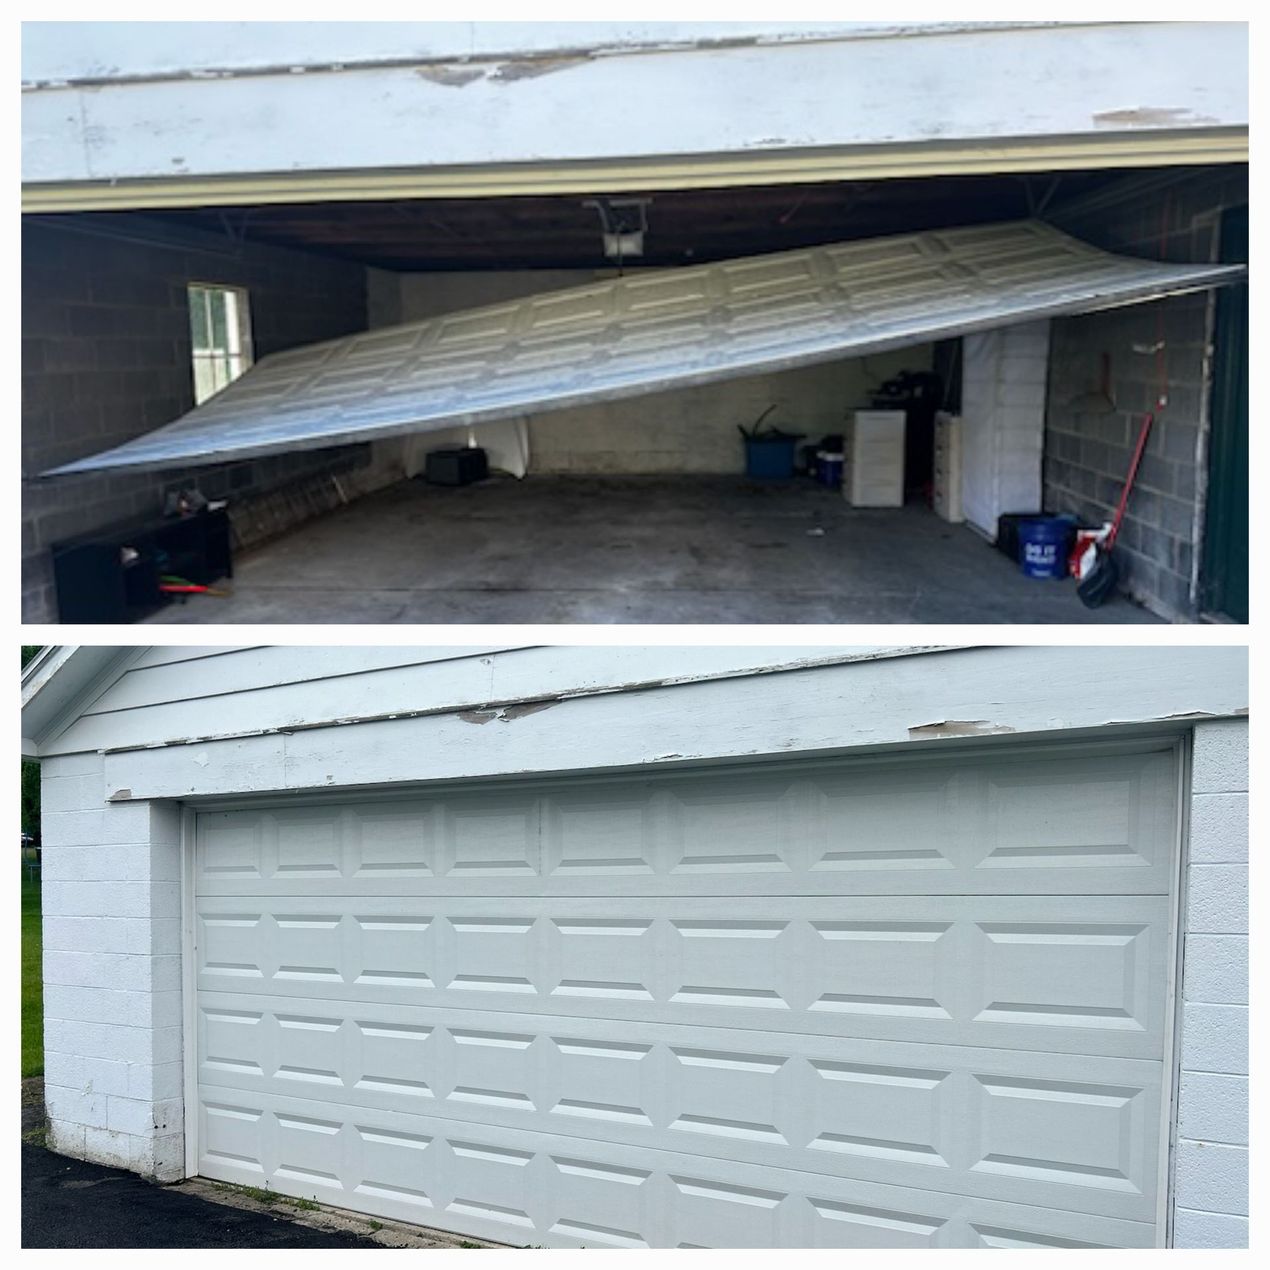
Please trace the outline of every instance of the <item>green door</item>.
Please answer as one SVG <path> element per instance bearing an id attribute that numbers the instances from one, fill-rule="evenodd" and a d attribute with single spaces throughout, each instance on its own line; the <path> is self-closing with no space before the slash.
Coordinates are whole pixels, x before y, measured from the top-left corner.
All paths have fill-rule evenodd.
<path id="1" fill-rule="evenodd" d="M 1249 508 L 1248 497 L 1248 291 L 1245 285 L 1222 288 L 1218 293 L 1215 330 L 1214 370 L 1211 407 L 1211 440 L 1202 581 L 1205 610 L 1245 624 L 1248 620 Z M 1248 262 L 1248 207 L 1227 210 L 1221 224 L 1221 261 Z"/>

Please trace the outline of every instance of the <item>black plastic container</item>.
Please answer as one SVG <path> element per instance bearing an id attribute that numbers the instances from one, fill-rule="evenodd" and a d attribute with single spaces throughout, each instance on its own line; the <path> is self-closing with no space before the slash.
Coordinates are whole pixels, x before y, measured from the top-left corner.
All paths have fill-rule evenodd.
<path id="1" fill-rule="evenodd" d="M 1013 561 L 1017 562 L 1019 557 L 1019 540 L 1018 525 L 1020 521 L 1043 517 L 1046 513 L 1040 510 L 1029 512 L 1003 513 L 998 518 L 995 546 Z"/>
<path id="2" fill-rule="evenodd" d="M 488 462 L 485 450 L 479 447 L 456 447 L 433 450 L 426 455 L 424 477 L 428 483 L 449 486 L 459 486 L 485 479 L 488 475 Z"/>

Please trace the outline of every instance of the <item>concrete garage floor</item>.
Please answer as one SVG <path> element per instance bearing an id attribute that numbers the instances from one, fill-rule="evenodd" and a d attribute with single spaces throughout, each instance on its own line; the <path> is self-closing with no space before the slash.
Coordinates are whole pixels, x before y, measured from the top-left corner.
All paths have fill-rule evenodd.
<path id="1" fill-rule="evenodd" d="M 948 525 L 922 505 L 895 510 L 855 510 L 839 495 L 808 482 L 762 485 L 741 477 L 531 478 L 501 478 L 454 490 L 409 480 L 375 493 L 239 558 L 229 598 L 197 597 L 150 616 L 155 623 L 924 623 L 1149 623 L 1160 619 L 1122 598 L 1091 612 L 1080 603 L 1070 582 L 1032 581 L 966 527 Z"/>

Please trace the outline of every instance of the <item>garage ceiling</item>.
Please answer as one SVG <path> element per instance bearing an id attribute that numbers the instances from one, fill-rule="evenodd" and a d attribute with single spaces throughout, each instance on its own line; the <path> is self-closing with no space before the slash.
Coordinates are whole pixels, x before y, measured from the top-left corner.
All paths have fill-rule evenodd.
<path id="1" fill-rule="evenodd" d="M 888 234 L 1029 217 L 1054 200 L 1088 195 L 1125 179 L 1122 170 L 1046 174 L 907 179 L 651 192 L 645 251 L 635 265 L 662 266 L 704 262 Z M 603 256 L 598 215 L 579 194 L 478 199 L 449 198 L 225 207 L 150 214 L 150 219 L 247 240 L 301 248 L 393 270 L 449 270 L 601 267 L 612 263 Z M 1157 179 L 1147 171 L 1138 180 Z"/>
<path id="2" fill-rule="evenodd" d="M 1178 265 L 1111 255 L 1069 237 L 1037 220 L 875 239 L 636 274 L 360 334 L 268 356 L 227 388 L 174 423 L 122 445 L 53 470 L 57 474 L 122 467 L 166 468 L 208 464 L 477 424 L 888 350 L 1044 317 L 1097 310 L 1237 280 L 1245 274 L 1242 266 Z"/>

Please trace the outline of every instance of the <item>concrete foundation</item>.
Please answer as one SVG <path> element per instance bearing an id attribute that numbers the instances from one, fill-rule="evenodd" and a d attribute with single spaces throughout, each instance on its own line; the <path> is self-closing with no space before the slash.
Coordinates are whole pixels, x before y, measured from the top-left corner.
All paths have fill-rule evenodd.
<path id="1" fill-rule="evenodd" d="M 520 483 L 506 478 L 457 489 L 441 489 L 411 480 L 379 492 L 240 558 L 230 598 L 201 597 L 159 611 L 150 621 L 186 623 L 517 622 L 800 623 L 968 622 L 1060 623 L 1156 621 L 1145 610 L 1119 599 L 1092 613 L 1081 605 L 1070 583 L 1026 579 L 1010 561 L 965 527 L 946 524 L 920 504 L 896 511 L 851 509 L 840 494 L 806 482 L 765 485 L 729 477 L 587 479 L 532 476 Z"/>

